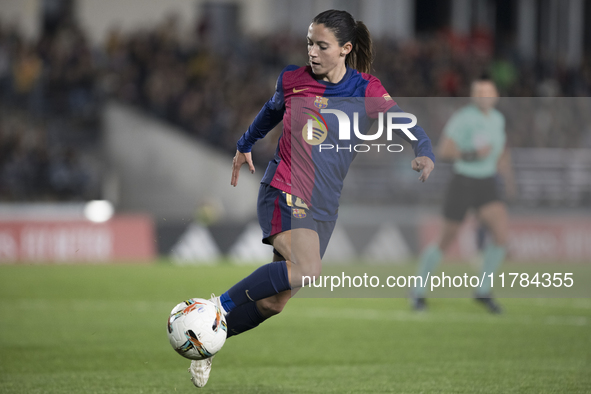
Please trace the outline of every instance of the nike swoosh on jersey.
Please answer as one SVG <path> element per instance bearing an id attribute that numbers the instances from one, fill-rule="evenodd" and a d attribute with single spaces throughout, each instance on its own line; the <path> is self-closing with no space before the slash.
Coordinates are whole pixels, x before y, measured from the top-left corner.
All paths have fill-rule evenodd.
<path id="1" fill-rule="evenodd" d="M 295 88 L 293 88 L 293 93 L 297 93 L 301 92 L 305 90 L 308 90 L 309 88 L 300 89 L 298 90 Z"/>

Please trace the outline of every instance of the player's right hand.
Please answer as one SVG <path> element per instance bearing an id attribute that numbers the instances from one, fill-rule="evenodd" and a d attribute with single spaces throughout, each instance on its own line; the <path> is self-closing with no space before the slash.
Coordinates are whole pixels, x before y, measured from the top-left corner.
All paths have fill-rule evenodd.
<path id="1" fill-rule="evenodd" d="M 232 171 L 231 185 L 235 187 L 237 186 L 239 176 L 239 172 L 241 167 L 244 163 L 248 164 L 251 174 L 255 174 L 255 168 L 252 161 L 252 156 L 250 152 L 246 153 L 242 153 L 237 150 L 235 157 L 233 158 Z"/>

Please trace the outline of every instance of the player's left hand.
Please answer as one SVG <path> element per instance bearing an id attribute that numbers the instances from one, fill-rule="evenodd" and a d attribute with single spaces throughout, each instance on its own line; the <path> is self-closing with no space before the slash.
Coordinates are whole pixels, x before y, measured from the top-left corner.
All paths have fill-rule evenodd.
<path id="1" fill-rule="evenodd" d="M 412 160 L 412 169 L 418 172 L 422 172 L 419 178 L 420 181 L 425 182 L 434 168 L 434 163 L 429 157 L 423 156 L 421 157 L 417 157 Z"/>

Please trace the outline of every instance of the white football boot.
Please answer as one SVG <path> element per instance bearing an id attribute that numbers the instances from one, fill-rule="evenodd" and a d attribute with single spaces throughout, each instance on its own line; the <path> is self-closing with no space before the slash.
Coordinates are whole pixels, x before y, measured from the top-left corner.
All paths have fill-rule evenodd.
<path id="1" fill-rule="evenodd" d="M 201 388 L 205 386 L 209 378 L 210 373 L 212 365 L 212 361 L 215 356 L 202 360 L 193 360 L 188 370 L 191 375 L 191 380 L 196 387 Z"/>
<path id="2" fill-rule="evenodd" d="M 212 293 L 211 296 L 210 301 L 219 307 L 218 308 L 222 311 L 224 318 L 227 314 L 227 313 L 223 307 L 220 300 L 220 297 L 216 297 L 214 293 Z"/>
<path id="3" fill-rule="evenodd" d="M 191 380 L 196 387 L 201 388 L 205 386 L 209 378 L 212 366 L 212 361 L 215 355 L 211 357 L 203 360 L 193 360 L 188 370 L 191 375 Z M 224 316 L 227 314 L 222 305 L 219 298 L 212 294 L 210 300 L 212 302 L 218 306 L 222 312 Z"/>

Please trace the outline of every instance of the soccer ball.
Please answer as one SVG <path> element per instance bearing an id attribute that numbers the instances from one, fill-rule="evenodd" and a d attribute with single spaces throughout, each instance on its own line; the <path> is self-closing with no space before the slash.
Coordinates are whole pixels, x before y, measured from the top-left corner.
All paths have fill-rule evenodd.
<path id="1" fill-rule="evenodd" d="M 168 337 L 171 345 L 180 355 L 186 358 L 194 360 L 202 360 L 213 356 L 220 350 L 225 342 L 227 335 L 227 328 L 225 319 L 221 310 L 211 301 L 199 298 L 192 298 L 175 306 L 172 310 L 168 319 Z"/>

